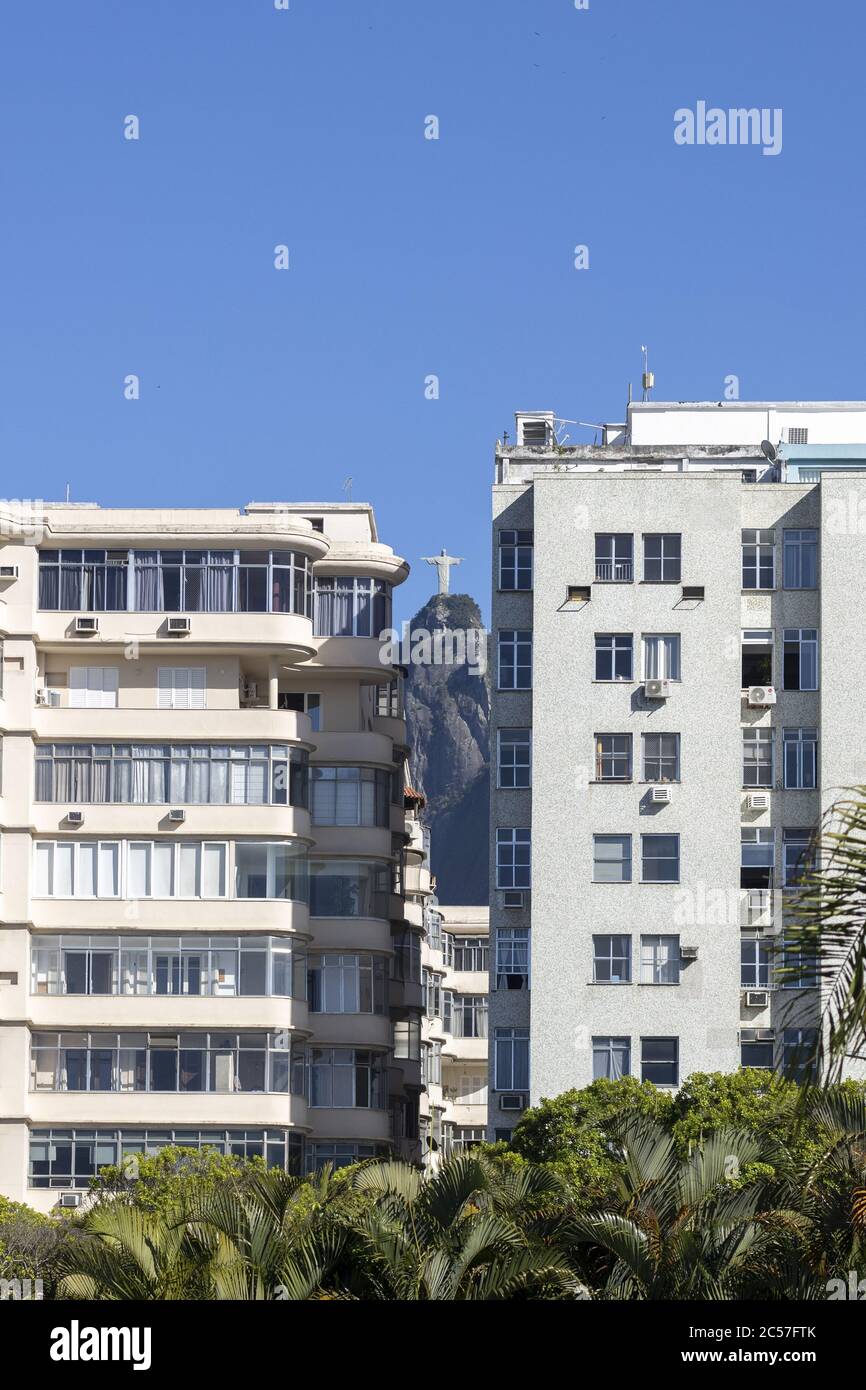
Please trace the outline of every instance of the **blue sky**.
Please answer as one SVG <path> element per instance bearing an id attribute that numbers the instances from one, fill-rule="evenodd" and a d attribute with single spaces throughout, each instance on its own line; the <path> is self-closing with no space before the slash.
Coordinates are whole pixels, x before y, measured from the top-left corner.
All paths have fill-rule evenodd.
<path id="1" fill-rule="evenodd" d="M 404 617 L 432 592 L 433 571 L 418 559 L 445 546 L 465 560 L 453 588 L 473 592 L 488 610 L 489 497 L 493 445 L 519 407 L 590 421 L 622 418 L 628 381 L 639 383 L 641 342 L 649 343 L 659 399 L 721 398 L 726 375 L 737 374 L 742 398 L 863 398 L 864 12 L 838 0 L 592 0 L 586 12 L 565 0 L 292 0 L 286 13 L 267 0 L 14 1 L 4 9 L 0 69 L 2 304 L 0 426 L 5 496 L 86 499 L 113 505 L 241 505 L 250 499 L 342 500 L 344 479 L 377 509 L 381 535 L 415 566 L 400 604 Z M 783 108 L 783 150 L 774 158 L 753 147 L 677 147 L 674 110 L 697 104 Z M 140 400 L 123 399 L 126 374 L 140 376 Z M 289 245 L 290 270 L 273 269 L 275 245 Z M 573 269 L 575 244 L 589 246 L 590 269 Z M 122 138 L 126 115 L 140 117 L 140 140 Z M 424 140 L 425 116 L 440 119 L 439 141 Z M 425 400 L 424 379 L 439 376 L 440 399 Z"/>

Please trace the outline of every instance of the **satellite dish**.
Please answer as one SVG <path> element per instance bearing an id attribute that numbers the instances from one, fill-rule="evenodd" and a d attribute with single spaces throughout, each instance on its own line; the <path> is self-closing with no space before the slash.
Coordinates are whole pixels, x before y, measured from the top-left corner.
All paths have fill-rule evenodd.
<path id="1" fill-rule="evenodd" d="M 778 455 L 776 448 L 768 439 L 761 442 L 760 448 L 763 455 L 769 462 L 774 463 L 777 461 Z"/>

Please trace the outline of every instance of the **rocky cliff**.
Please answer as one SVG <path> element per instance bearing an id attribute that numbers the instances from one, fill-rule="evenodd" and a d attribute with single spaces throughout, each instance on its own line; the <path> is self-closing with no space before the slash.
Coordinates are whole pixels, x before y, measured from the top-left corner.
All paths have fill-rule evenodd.
<path id="1" fill-rule="evenodd" d="M 410 765 L 413 785 L 427 797 L 422 820 L 431 833 L 431 867 L 436 878 L 439 901 L 444 904 L 483 905 L 488 899 L 489 737 L 489 678 L 483 659 L 479 661 L 478 635 L 484 632 L 479 607 L 469 595 L 434 595 L 411 621 L 412 645 L 419 659 L 411 661 L 406 686 L 406 710 L 412 756 Z M 479 653 L 487 655 L 483 635 Z M 430 633 L 430 642 L 424 642 L 423 633 Z"/>

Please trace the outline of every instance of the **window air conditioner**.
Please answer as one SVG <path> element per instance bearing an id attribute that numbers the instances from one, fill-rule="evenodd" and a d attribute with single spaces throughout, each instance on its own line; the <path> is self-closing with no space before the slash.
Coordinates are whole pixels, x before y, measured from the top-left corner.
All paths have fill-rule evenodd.
<path id="1" fill-rule="evenodd" d="M 668 804 L 672 802 L 673 797 L 672 788 L 668 786 L 658 785 L 651 788 L 650 799 L 653 804 Z"/>
<path id="2" fill-rule="evenodd" d="M 666 699 L 670 694 L 670 682 L 666 679 L 646 679 L 644 686 L 644 691 L 646 699 Z"/>
<path id="3" fill-rule="evenodd" d="M 770 993 L 766 990 L 747 990 L 745 993 L 745 1005 L 749 1008 L 767 1008 L 770 1003 Z"/>
<path id="4" fill-rule="evenodd" d="M 169 822 L 174 823 L 181 823 L 185 821 L 185 810 L 181 808 L 174 808 L 169 810 L 168 817 Z"/>
<path id="5" fill-rule="evenodd" d="M 179 637 L 189 635 L 191 630 L 191 620 L 187 617 L 169 617 L 167 620 L 167 635 L 174 637 Z"/>
<path id="6" fill-rule="evenodd" d="M 90 636 L 98 633 L 98 618 L 90 616 L 80 616 L 75 618 L 74 629 L 76 635 L 85 636 Z"/>
<path id="7" fill-rule="evenodd" d="M 522 1094 L 502 1094 L 499 1098 L 499 1108 L 503 1111 L 521 1111 L 525 1109 L 527 1105 L 527 1097 Z"/>
<path id="8" fill-rule="evenodd" d="M 689 601 L 702 601 L 705 597 L 705 587 L 702 585 L 683 585 L 682 590 L 683 599 Z"/>
<path id="9" fill-rule="evenodd" d="M 75 825 L 79 825 L 83 823 L 84 819 L 84 813 L 79 810 L 69 810 L 65 818 L 68 824 Z"/>
<path id="10" fill-rule="evenodd" d="M 748 704 L 752 707 L 768 707 L 776 704 L 776 693 L 774 687 L 770 686 L 755 686 L 748 689 Z"/>
<path id="11" fill-rule="evenodd" d="M 775 1041 L 775 1034 L 773 1028 L 741 1028 L 739 1032 L 739 1042 Z"/>
<path id="12" fill-rule="evenodd" d="M 680 951 L 680 959 L 685 961 L 688 960 L 694 960 L 698 958 L 698 954 L 699 948 L 696 946 L 681 946 Z"/>
<path id="13" fill-rule="evenodd" d="M 511 890 L 503 892 L 503 907 L 507 909 L 516 909 L 523 908 L 524 904 L 524 894 L 523 890 Z"/>
<path id="14" fill-rule="evenodd" d="M 59 707 L 61 702 L 60 691 L 44 687 L 39 687 L 36 692 L 36 706 Z"/>
<path id="15" fill-rule="evenodd" d="M 770 807 L 770 797 L 768 793 L 764 792 L 753 792 L 748 795 L 747 800 L 747 806 L 750 811 L 767 811 Z"/>
<path id="16" fill-rule="evenodd" d="M 61 1193 L 59 1206 L 68 1208 L 80 1206 L 82 1201 L 82 1193 L 78 1192 L 69 1191 Z"/>

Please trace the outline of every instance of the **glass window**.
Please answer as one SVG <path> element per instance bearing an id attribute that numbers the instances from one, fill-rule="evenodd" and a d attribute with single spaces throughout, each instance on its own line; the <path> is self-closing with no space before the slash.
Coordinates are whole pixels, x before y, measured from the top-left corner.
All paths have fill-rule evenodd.
<path id="1" fill-rule="evenodd" d="M 529 1033 L 525 1028 L 496 1028 L 494 1043 L 494 1088 L 499 1091 L 527 1091 L 529 1087 Z"/>
<path id="2" fill-rule="evenodd" d="M 783 829 L 783 887 L 796 889 L 807 876 L 814 871 L 816 860 L 814 841 L 815 832 L 809 829 Z"/>
<path id="3" fill-rule="evenodd" d="M 818 987 L 820 977 L 818 956 L 801 942 L 791 938 L 782 940 L 780 951 L 776 961 L 777 984 L 786 989 L 814 989 Z"/>
<path id="4" fill-rule="evenodd" d="M 532 586 L 533 554 L 533 532 L 529 530 L 503 530 L 499 530 L 499 588 L 506 591 L 515 590 L 530 590 Z"/>
<path id="5" fill-rule="evenodd" d="M 367 954 L 323 953 L 310 955 L 308 961 L 308 996 L 310 1011 L 316 1013 L 353 1014 L 381 1014 L 385 1013 L 386 993 L 384 959 Z"/>
<path id="6" fill-rule="evenodd" d="M 631 681 L 633 677 L 633 635 L 618 633 L 595 633 L 595 680 L 600 681 L 613 681 L 618 680 Z"/>
<path id="7" fill-rule="evenodd" d="M 644 1037 L 641 1040 L 641 1080 L 651 1082 L 658 1086 L 678 1086 L 678 1038 Z"/>
<path id="8" fill-rule="evenodd" d="M 741 1066 L 765 1070 L 773 1070 L 773 1063 L 774 1043 L 772 1039 L 750 1039 L 744 1037 L 741 1042 Z"/>
<path id="9" fill-rule="evenodd" d="M 274 898 L 306 901 L 308 890 L 307 864 L 299 848 L 291 843 L 238 841 L 235 847 L 235 894 L 237 898 L 269 899 Z"/>
<path id="10" fill-rule="evenodd" d="M 818 532 L 814 527 L 803 529 L 785 529 L 784 534 L 784 587 L 788 589 L 817 589 L 818 579 Z"/>
<path id="11" fill-rule="evenodd" d="M 593 835 L 594 867 L 593 878 L 594 882 L 617 883 L 631 882 L 632 875 L 631 842 L 631 835 Z"/>
<path id="12" fill-rule="evenodd" d="M 642 935 L 641 940 L 641 983 L 655 985 L 675 985 L 680 983 L 680 944 L 679 937 L 675 935 Z"/>
<path id="13" fill-rule="evenodd" d="M 775 584 L 774 563 L 774 530 L 743 529 L 742 534 L 742 589 L 747 590 L 766 590 L 773 589 Z"/>
<path id="14" fill-rule="evenodd" d="M 644 565 L 643 580 L 648 583 L 679 583 L 681 579 L 681 534 L 648 533 L 643 536 L 644 554 Z"/>
<path id="15" fill-rule="evenodd" d="M 500 630 L 498 637 L 498 686 L 500 690 L 517 689 L 530 689 L 532 681 L 532 635 L 530 631 L 508 630 Z"/>
<path id="16" fill-rule="evenodd" d="M 501 928 L 497 931 L 496 944 L 496 989 L 520 989 L 527 988 L 529 979 L 530 940 L 528 928 Z"/>
<path id="17" fill-rule="evenodd" d="M 674 883 L 679 881 L 680 872 L 679 859 L 679 835 L 643 834 L 641 838 L 642 846 L 642 882 L 665 882 Z"/>
<path id="18" fill-rule="evenodd" d="M 771 686 L 773 682 L 773 630 L 743 630 L 741 656 L 742 672 L 741 677 L 743 690 L 753 686 Z"/>
<path id="19" fill-rule="evenodd" d="M 747 788 L 758 787 L 772 787 L 774 783 L 773 756 L 773 729 L 768 727 L 754 727 L 743 730 L 743 786 Z"/>
<path id="20" fill-rule="evenodd" d="M 626 1037 L 592 1037 L 593 1063 L 593 1079 L 617 1080 L 631 1074 L 630 1055 L 630 1039 Z"/>
<path id="21" fill-rule="evenodd" d="M 642 736 L 643 744 L 643 779 L 648 782 L 678 782 L 680 778 L 680 734 L 642 734 Z"/>
<path id="22" fill-rule="evenodd" d="M 391 626 L 391 586 L 382 580 L 357 576 L 315 577 L 314 584 L 314 635 L 323 637 L 340 636 L 378 637 Z"/>
<path id="23" fill-rule="evenodd" d="M 643 679 L 659 679 L 680 680 L 680 634 L 644 634 L 642 639 L 643 659 Z"/>
<path id="24" fill-rule="evenodd" d="M 818 737 L 817 728 L 787 728 L 783 730 L 784 782 L 785 788 L 800 789 L 814 789 L 817 785 L 817 753 Z"/>
<path id="25" fill-rule="evenodd" d="M 818 634 L 816 629 L 784 629 L 784 689 L 789 690 L 818 690 Z"/>
<path id="26" fill-rule="evenodd" d="M 498 732 L 498 786 L 503 789 L 529 788 L 530 784 L 531 752 L 531 736 L 529 728 L 500 728 Z"/>
<path id="27" fill-rule="evenodd" d="M 772 945 L 768 938 L 760 937 L 741 937 L 741 988 L 768 988 L 770 984 L 770 976 L 772 956 Z"/>
<path id="28" fill-rule="evenodd" d="M 311 770 L 311 808 L 313 824 L 335 826 L 370 826 L 387 827 L 390 823 L 390 774 L 383 770 L 368 768 L 314 766 Z"/>
<path id="29" fill-rule="evenodd" d="M 452 940 L 452 947 L 453 953 L 451 963 L 453 969 L 458 972 L 487 972 L 489 962 L 489 945 L 487 936 L 454 936 Z M 450 937 L 450 933 L 446 933 L 446 937 Z"/>
<path id="30" fill-rule="evenodd" d="M 389 918 L 390 867 L 386 862 L 337 859 L 317 859 L 310 862 L 310 915 L 318 917 L 352 917 Z"/>
<path id="31" fill-rule="evenodd" d="M 801 1082 L 815 1079 L 817 1071 L 818 1030 L 811 1028 L 793 1028 L 784 1030 L 782 1050 L 782 1068 L 784 1075 L 790 1079 Z"/>
<path id="32" fill-rule="evenodd" d="M 519 828 L 499 828 L 497 832 L 497 889 L 530 889 L 530 871 L 531 845 L 529 829 Z"/>
<path id="33" fill-rule="evenodd" d="M 741 888 L 754 889 L 771 889 L 773 885 L 774 863 L 774 833 L 772 829 L 748 827 L 741 827 Z"/>
<path id="34" fill-rule="evenodd" d="M 595 734 L 595 776 L 598 781 L 630 781 L 632 773 L 631 765 L 632 745 L 632 738 L 630 734 Z"/>
<path id="35" fill-rule="evenodd" d="M 627 935 L 593 935 L 593 979 L 595 983 L 612 984 L 626 984 L 631 982 L 631 938 Z"/>
<path id="36" fill-rule="evenodd" d="M 629 534 L 600 533 L 595 536 L 595 580 L 603 582 L 631 582 L 633 578 L 633 536 Z"/>

